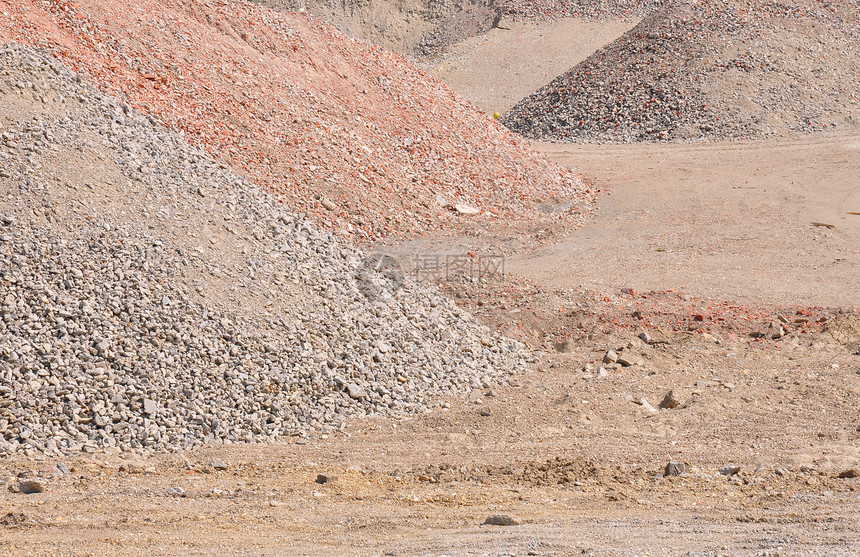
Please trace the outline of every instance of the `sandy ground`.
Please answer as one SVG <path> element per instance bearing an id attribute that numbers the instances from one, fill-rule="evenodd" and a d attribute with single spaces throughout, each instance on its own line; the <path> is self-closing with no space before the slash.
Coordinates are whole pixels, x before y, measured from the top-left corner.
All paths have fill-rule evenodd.
<path id="1" fill-rule="evenodd" d="M 600 22 L 575 19 L 563 19 L 551 23 L 537 24 L 502 21 L 500 27 L 452 46 L 445 55 L 436 60 L 424 62 L 430 73 L 488 113 L 503 112 L 559 75 L 567 71 L 598 49 L 614 40 L 633 27 L 638 20 L 625 20 Z"/>
<path id="2" fill-rule="evenodd" d="M 860 476 L 860 325 L 854 317 L 828 310 L 828 323 L 840 323 L 841 336 L 798 324 L 784 340 L 757 343 L 715 323 L 707 334 L 694 328 L 668 333 L 663 344 L 641 345 L 633 330 L 610 325 L 540 351 L 540 365 L 508 387 L 475 391 L 426 414 L 402 420 L 363 419 L 347 422 L 339 433 L 271 446 L 216 447 L 150 458 L 115 454 L 60 458 L 22 457 L 0 461 L 0 510 L 0 555 L 453 555 L 849 556 L 860 553 L 856 510 L 860 497 Z M 590 223 L 547 248 L 509 257 L 508 272 L 536 284 L 537 291 L 597 291 L 583 312 L 620 311 L 621 289 L 652 290 L 679 289 L 729 302 L 857 307 L 860 223 L 858 189 L 859 138 L 823 136 L 801 142 L 657 146 L 542 146 L 553 158 L 580 167 L 590 179 L 610 190 Z M 596 375 L 607 349 L 630 345 L 641 357 L 640 364 Z M 494 323 L 520 309 L 490 301 L 484 318 Z M 534 296 L 519 303 L 559 312 L 558 298 Z M 438 240 L 458 248 L 487 240 L 471 236 Z M 663 477 L 668 461 L 685 462 L 684 476 Z M 493 514 L 510 515 L 519 525 L 482 525 Z M 38 479 L 44 493 L 14 492 L 27 479 Z M 671 389 L 681 406 L 652 411 Z M 329 483 L 316 483 L 318 474 L 333 476 Z M 790 314 L 792 325 L 807 318 Z"/>
<path id="3" fill-rule="evenodd" d="M 343 431 L 325 439 L 309 439 L 268 447 L 214 448 L 150 459 L 101 455 L 63 460 L 72 471 L 59 477 L 55 459 L 3 461 L 2 473 L 10 486 L 33 474 L 45 478 L 46 493 L 26 495 L 7 492 L 0 501 L 0 550 L 5 555 L 242 555 L 852 555 L 860 549 L 855 510 L 860 496 L 860 480 L 838 478 L 838 473 L 858 464 L 856 402 L 860 392 L 860 359 L 836 348 L 804 347 L 776 354 L 710 344 L 698 339 L 647 351 L 646 363 L 597 381 L 580 366 L 602 355 L 602 346 L 580 346 L 571 352 L 546 356 L 538 371 L 521 379 L 518 386 L 475 392 L 466 400 L 450 400 L 450 408 L 400 421 L 366 419 L 347 423 Z M 655 404 L 670 386 L 685 406 L 650 413 L 630 400 L 645 396 Z M 686 462 L 688 473 L 678 478 L 663 478 L 663 468 L 670 459 Z M 507 513 L 522 524 L 508 527 L 481 525 L 490 514 Z M 741 467 L 738 475 L 722 476 L 717 470 L 732 465 Z M 319 473 L 335 477 L 330 484 L 315 483 Z"/>
<path id="4" fill-rule="evenodd" d="M 599 217 L 555 246 L 510 260 L 510 269 L 550 286 L 583 286 L 594 289 L 632 288 L 642 291 L 674 288 L 698 295 L 738 301 L 856 307 L 860 294 L 860 215 L 849 214 L 860 212 L 860 136 L 827 136 L 787 142 L 609 146 L 545 144 L 539 148 L 559 162 L 579 167 L 596 184 L 612 192 L 600 201 Z"/>
<path id="5" fill-rule="evenodd" d="M 47 491 L 29 495 L 5 491 L 0 501 L 0 554 L 9 555 L 280 555 L 856 555 L 860 549 L 860 531 L 855 522 L 860 479 L 837 477 L 860 466 L 857 406 L 860 395 L 860 328 L 841 340 L 816 332 L 798 335 L 795 341 L 758 346 L 723 331 L 674 333 L 667 344 L 638 347 L 643 363 L 596 378 L 596 369 L 607 349 L 635 342 L 635 331 L 612 329 L 571 342 L 562 352 L 544 351 L 536 370 L 509 387 L 476 391 L 427 414 L 403 420 L 355 419 L 334 436 L 266 447 L 220 447 L 147 459 L 126 455 L 92 455 L 74 459 L 17 459 L 0 462 L 0 476 L 13 491 L 22 479 L 40 478 Z M 853 141 L 842 138 L 783 145 L 704 145 L 667 147 L 609 146 L 545 147 L 558 158 L 573 157 L 594 180 L 614 183 L 595 220 L 554 247 L 512 261 L 510 269 L 559 289 L 587 284 L 606 292 L 619 288 L 684 288 L 729 299 L 776 300 L 785 304 L 850 304 L 857 299 L 857 222 L 846 212 L 858 198 L 851 186 Z M 640 399 L 656 407 L 670 389 L 683 406 L 650 412 Z M 512 527 L 481 524 L 490 514 L 508 514 L 521 524 Z M 662 476 L 668 461 L 684 461 L 688 472 L 677 479 Z M 791 185 L 813 181 L 816 165 L 822 172 L 815 188 Z M 845 262 L 812 270 L 811 265 L 840 258 Z M 811 226 L 811 219 L 836 224 L 834 230 Z M 315 483 L 319 473 L 337 477 L 330 484 Z M 723 476 L 720 468 L 740 466 L 739 474 Z M 55 466 L 61 461 L 71 469 L 65 476 Z M 760 241 L 726 240 L 744 235 Z M 553 304 L 536 298 L 523 304 Z M 700 249 L 723 244 L 732 249 Z"/>

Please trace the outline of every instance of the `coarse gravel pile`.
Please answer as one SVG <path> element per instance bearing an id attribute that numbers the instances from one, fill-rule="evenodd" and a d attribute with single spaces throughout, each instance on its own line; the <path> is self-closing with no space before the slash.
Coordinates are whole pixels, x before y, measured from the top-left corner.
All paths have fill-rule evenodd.
<path id="1" fill-rule="evenodd" d="M 845 0 L 806 7 L 804 3 L 728 0 L 695 2 L 675 0 L 644 18 L 634 29 L 519 103 L 503 116 L 505 125 L 529 138 L 567 142 L 618 142 L 721 139 L 754 139 L 856 127 L 860 116 L 860 9 Z"/>
<path id="2" fill-rule="evenodd" d="M 165 451 L 208 443 L 266 442 L 336 427 L 345 417 L 355 415 L 396 415 L 421 411 L 436 403 L 431 397 L 498 384 L 526 368 L 531 357 L 518 343 L 496 336 L 429 286 L 398 275 L 361 267 L 363 254 L 311 223 L 288 212 L 233 171 L 122 102 L 101 93 L 44 52 L 15 45 L 0 46 L 0 386 L 0 453 L 72 453 L 116 447 L 122 450 Z"/>
<path id="3" fill-rule="evenodd" d="M 527 142 L 423 72 L 403 56 L 348 36 L 306 14 L 276 12 L 243 0 L 195 2 L 180 0 L 80 0 L 76 1 L 0 0 L 0 41 L 41 47 L 93 81 L 100 89 L 159 121 L 300 213 L 310 215 L 324 227 L 358 242 L 457 228 L 469 230 L 498 223 L 501 227 L 555 224 L 577 226 L 591 210 L 594 194 L 577 176 L 534 151 Z M 569 210 L 547 213 L 542 210 L 542 200 L 557 200 Z M 458 204 L 480 209 L 467 215 L 455 210 Z"/>
<path id="4" fill-rule="evenodd" d="M 499 0 L 402 0 L 252 0 L 275 10 L 291 12 L 307 12 L 331 24 L 349 36 L 364 39 L 392 50 L 420 59 L 439 54 L 452 44 L 492 29 L 496 16 L 504 12 L 506 1 Z"/>
<path id="5" fill-rule="evenodd" d="M 506 4 L 505 13 L 514 20 L 521 21 L 543 22 L 568 17 L 591 19 L 624 18 L 641 18 L 669 3 L 673 0 L 509 0 Z"/>

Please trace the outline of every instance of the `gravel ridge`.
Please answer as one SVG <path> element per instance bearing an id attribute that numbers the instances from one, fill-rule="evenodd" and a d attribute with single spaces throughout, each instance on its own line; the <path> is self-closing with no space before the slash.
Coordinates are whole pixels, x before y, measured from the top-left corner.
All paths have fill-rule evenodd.
<path id="1" fill-rule="evenodd" d="M 647 16 L 670 2 L 670 0 L 515 0 L 509 0 L 506 4 L 505 12 L 508 16 L 517 21 L 550 21 L 567 17 L 571 17 L 597 20 L 615 18 L 634 18 Z"/>
<path id="2" fill-rule="evenodd" d="M 610 142 L 723 140 L 756 139 L 855 127 L 860 119 L 860 35 L 857 8 L 843 1 L 810 8 L 797 3 L 751 2 L 737 0 L 694 2 L 676 0 L 645 16 L 634 29 L 516 105 L 502 117 L 504 125 L 528 138 L 566 142 Z"/>
<path id="3" fill-rule="evenodd" d="M 68 454 L 106 450 L 168 451 L 208 443 L 264 442 L 329 431 L 350 415 L 405 415 L 438 404 L 432 397 L 500 384 L 528 367 L 532 357 L 519 343 L 497 336 L 432 288 L 406 277 L 401 286 L 386 276 L 357 276 L 364 254 L 308 221 L 298 218 L 228 168 L 116 99 L 103 94 L 42 51 L 15 45 L 0 46 L 0 191 L 0 454 Z M 372 288 L 368 297 L 360 285 Z"/>
<path id="4" fill-rule="evenodd" d="M 547 160 L 524 140 L 398 54 L 344 35 L 331 26 L 305 14 L 276 12 L 247 1 L 188 2 L 177 0 L 86 0 L 55 2 L 22 0 L 4 4 L 4 17 L 0 19 L 0 42 L 13 42 L 43 48 L 94 83 L 102 92 L 115 96 L 178 133 L 296 211 L 354 242 L 373 242 L 383 238 L 416 237 L 431 231 L 470 230 L 491 225 L 500 228 L 581 224 L 592 209 L 595 193 L 573 172 Z M 542 200 L 553 199 L 569 209 L 545 213 Z M 459 203 L 481 210 L 467 216 L 453 209 Z"/>

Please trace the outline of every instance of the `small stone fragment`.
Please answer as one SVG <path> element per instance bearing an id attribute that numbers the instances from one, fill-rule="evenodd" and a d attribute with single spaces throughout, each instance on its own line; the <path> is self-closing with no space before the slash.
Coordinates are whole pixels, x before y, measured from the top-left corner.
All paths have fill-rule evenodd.
<path id="1" fill-rule="evenodd" d="M 680 476 L 685 473 L 686 469 L 684 462 L 675 461 L 671 461 L 666 464 L 664 472 L 664 476 L 668 477 L 671 476 Z"/>
<path id="2" fill-rule="evenodd" d="M 665 409 L 673 409 L 681 406 L 681 402 L 675 397 L 673 391 L 669 391 L 665 396 L 659 405 L 660 408 Z"/>
<path id="3" fill-rule="evenodd" d="M 603 359 L 603 363 L 608 363 L 606 364 L 614 363 L 618 361 L 618 354 L 614 349 L 610 349 L 605 355 Z"/>
<path id="4" fill-rule="evenodd" d="M 45 486 L 43 482 L 39 480 L 31 479 L 27 479 L 19 482 L 17 486 L 17 492 L 24 494 L 34 494 L 41 493 L 45 492 Z"/>
<path id="5" fill-rule="evenodd" d="M 155 401 L 150 399 L 144 399 L 142 409 L 143 413 L 151 415 L 157 413 L 157 405 Z"/>
<path id="6" fill-rule="evenodd" d="M 480 209 L 464 204 L 455 204 L 454 207 L 455 211 L 461 214 L 468 215 L 473 215 L 481 213 Z"/>
<path id="7" fill-rule="evenodd" d="M 358 400 L 362 399 L 366 397 L 366 391 L 360 386 L 354 383 L 347 384 L 347 391 L 349 396 L 353 399 Z"/>
<path id="8" fill-rule="evenodd" d="M 174 486 L 167 488 L 166 493 L 171 496 L 178 497 L 184 497 L 186 494 L 185 490 L 181 487 L 177 486 Z"/>
<path id="9" fill-rule="evenodd" d="M 651 405 L 644 397 L 643 397 L 638 400 L 639 401 L 634 401 L 641 406 L 647 411 L 652 413 L 656 413 L 658 410 Z"/>
<path id="10" fill-rule="evenodd" d="M 838 477 L 843 479 L 856 478 L 860 477 L 860 469 L 856 468 L 852 468 L 843 471 L 839 473 Z"/>
<path id="11" fill-rule="evenodd" d="M 504 526 L 515 526 L 521 523 L 509 515 L 491 515 L 485 520 L 483 524 L 487 525 Z"/>
<path id="12" fill-rule="evenodd" d="M 739 466 L 727 466 L 720 469 L 719 472 L 721 475 L 728 476 L 732 476 L 738 474 L 742 468 Z"/>
<path id="13" fill-rule="evenodd" d="M 333 483 L 337 480 L 337 476 L 330 475 L 326 474 L 318 474 L 315 480 L 315 483 L 320 484 L 328 484 Z"/>
<path id="14" fill-rule="evenodd" d="M 627 367 L 633 366 L 640 365 L 642 360 L 638 355 L 632 354 L 622 353 L 618 358 L 617 362 L 621 364 L 622 366 Z"/>

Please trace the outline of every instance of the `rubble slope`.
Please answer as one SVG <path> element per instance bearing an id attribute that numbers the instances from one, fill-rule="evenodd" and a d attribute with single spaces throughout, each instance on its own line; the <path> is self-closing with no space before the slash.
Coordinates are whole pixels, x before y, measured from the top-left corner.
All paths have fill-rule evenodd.
<path id="1" fill-rule="evenodd" d="M 245 1 L 184 2 L 173 0 L 46 2 L 1 0 L 0 40 L 43 47 L 95 81 L 99 88 L 151 116 L 244 175 L 296 211 L 312 215 L 332 229 L 362 241 L 386 236 L 416 234 L 458 225 L 465 218 L 448 207 L 463 203 L 482 210 L 468 222 L 516 221 L 542 215 L 533 200 L 559 198 L 575 209 L 541 218 L 572 220 L 589 207 L 591 195 L 576 177 L 530 149 L 526 143 L 399 55 L 349 37 L 306 15 L 275 12 Z"/>
<path id="2" fill-rule="evenodd" d="M 348 415 L 400 415 L 427 409 L 437 395 L 497 384 L 526 367 L 530 356 L 513 341 L 500 338 L 429 286 L 385 268 L 363 265 L 364 254 L 325 231 L 287 211 L 240 176 L 121 101 L 101 93 L 46 54 L 17 46 L 0 47 L 0 332 L 0 453 L 71 453 L 109 448 L 163 451 L 209 443 L 264 442 L 333 429 Z"/>
<path id="3" fill-rule="evenodd" d="M 503 120 L 509 128 L 530 138 L 567 142 L 620 142 L 717 139 L 754 139 L 857 127 L 860 111 L 860 13 L 854 3 L 843 1 L 815 4 L 753 0 L 702 1 L 674 0 L 644 18 L 635 28 L 522 101 L 505 114 Z"/>

